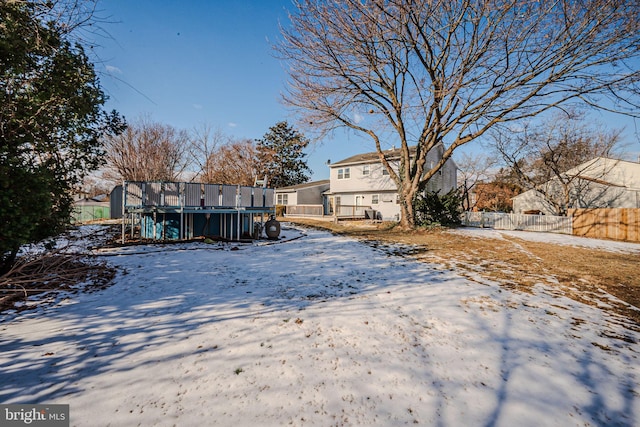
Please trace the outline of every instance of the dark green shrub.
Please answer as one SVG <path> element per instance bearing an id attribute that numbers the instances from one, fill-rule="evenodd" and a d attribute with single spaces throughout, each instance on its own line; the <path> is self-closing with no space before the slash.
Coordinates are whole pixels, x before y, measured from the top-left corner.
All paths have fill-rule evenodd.
<path id="1" fill-rule="evenodd" d="M 415 221 L 416 226 L 440 225 L 447 226 L 461 224 L 462 202 L 462 197 L 457 189 L 455 189 L 442 196 L 437 192 L 426 192 L 416 197 L 413 202 Z"/>

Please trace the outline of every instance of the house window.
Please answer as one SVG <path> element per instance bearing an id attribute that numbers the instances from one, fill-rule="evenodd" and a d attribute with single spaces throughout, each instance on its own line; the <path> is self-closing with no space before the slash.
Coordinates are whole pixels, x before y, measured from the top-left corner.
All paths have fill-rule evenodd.
<path id="1" fill-rule="evenodd" d="M 288 203 L 288 194 L 278 194 L 277 197 L 277 204 L 280 205 L 287 205 Z"/>
<path id="2" fill-rule="evenodd" d="M 372 202 L 371 200 L 372 205 L 375 204 L 379 204 L 379 195 L 377 194 L 375 194 L 371 196 L 372 198 Z"/>
<path id="3" fill-rule="evenodd" d="M 386 167 L 383 166 L 382 173 L 383 176 L 386 175 L 388 176 L 389 174 L 389 172 Z"/>
<path id="4" fill-rule="evenodd" d="M 338 179 L 349 179 L 350 177 L 350 168 L 346 168 L 342 169 L 338 169 Z"/>
<path id="5" fill-rule="evenodd" d="M 370 174 L 370 165 L 363 165 L 362 170 L 362 175 L 365 176 Z"/>

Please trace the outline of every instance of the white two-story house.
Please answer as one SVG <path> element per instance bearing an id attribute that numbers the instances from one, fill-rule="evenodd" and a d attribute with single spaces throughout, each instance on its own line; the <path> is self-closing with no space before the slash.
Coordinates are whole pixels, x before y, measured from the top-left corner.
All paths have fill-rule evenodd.
<path id="1" fill-rule="evenodd" d="M 325 215 L 333 215 L 347 217 L 369 217 L 373 214 L 376 219 L 389 220 L 398 220 L 400 216 L 400 209 L 397 188 L 386 169 L 381 163 L 377 151 L 353 156 L 329 165 L 330 169 L 330 188 L 324 195 Z M 427 182 L 426 191 L 440 191 L 440 194 L 445 194 L 456 187 L 457 173 L 457 167 L 454 161 L 449 159 L 441 169 Z M 445 148 L 440 144 L 427 154 L 425 169 L 432 168 L 442 157 Z M 387 158 L 391 165 L 398 165 L 400 150 L 392 150 L 388 151 Z"/>

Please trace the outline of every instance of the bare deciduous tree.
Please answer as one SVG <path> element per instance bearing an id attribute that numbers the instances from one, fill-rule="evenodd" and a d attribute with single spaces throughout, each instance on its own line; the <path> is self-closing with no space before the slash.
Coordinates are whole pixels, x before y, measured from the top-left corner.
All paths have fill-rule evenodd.
<path id="1" fill-rule="evenodd" d="M 211 162 L 214 154 L 221 146 L 231 143 L 231 138 L 223 133 L 220 128 L 214 128 L 207 123 L 205 123 L 193 129 L 190 139 L 190 154 L 192 163 L 196 170 L 196 178 L 203 182 L 212 182 L 211 178 L 209 175 L 212 168 Z"/>
<path id="2" fill-rule="evenodd" d="M 178 130 L 171 126 L 151 121 L 148 117 L 143 117 L 128 126 L 126 130 L 117 136 L 110 136 L 105 139 L 106 161 L 106 169 L 103 177 L 116 182 L 124 180 L 139 181 L 174 181 L 178 179 L 187 166 L 187 151 L 189 147 L 189 139 L 186 131 Z"/>
<path id="3" fill-rule="evenodd" d="M 598 171 L 599 176 L 593 176 L 593 171 L 588 161 L 598 157 L 611 157 L 620 140 L 621 130 L 602 130 L 585 124 L 580 115 L 562 113 L 543 124 L 526 124 L 523 128 L 511 129 L 502 129 L 494 134 L 495 148 L 507 165 L 513 182 L 525 190 L 535 189 L 552 207 L 557 215 L 564 215 L 571 206 L 571 200 L 588 188 L 581 189 L 579 183 L 583 178 L 582 173 L 589 170 L 590 179 L 598 179 L 604 177 L 609 171 L 605 169 Z M 586 170 L 575 170 L 582 164 Z M 572 169 L 574 173 L 566 173 Z"/>
<path id="4" fill-rule="evenodd" d="M 205 168 L 200 175 L 203 182 L 221 184 L 250 185 L 254 184 L 258 160 L 255 145 L 251 140 L 229 140 L 227 143 L 216 148 L 207 158 L 205 164 Z"/>
<path id="5" fill-rule="evenodd" d="M 477 182 L 474 188 L 474 210 L 482 211 L 501 212 L 511 212 L 513 209 L 513 203 L 512 198 L 520 193 L 522 189 L 517 185 L 500 179 L 497 175 L 494 179 L 488 182 Z"/>
<path id="6" fill-rule="evenodd" d="M 398 187 L 402 214 L 401 225 L 410 228 L 414 223 L 412 200 L 425 184 L 444 164 L 458 147 L 476 139 L 497 125 L 532 117 L 574 102 L 637 116 L 640 70 L 631 63 L 640 57 L 640 2 L 626 0 L 540 1 L 534 0 L 342 0 L 300 0 L 290 17 L 291 25 L 283 29 L 283 40 L 276 49 L 287 62 L 290 80 L 285 102 L 301 111 L 304 123 L 323 133 L 344 126 L 368 135 L 375 145 L 381 161 Z M 394 171 L 385 157 L 384 144 L 401 144 L 400 168 Z M 427 153 L 441 143 L 446 147 L 442 160 L 430 168 L 424 166 Z M 417 147 L 414 157 L 408 147 L 413 145 Z"/>
<path id="7" fill-rule="evenodd" d="M 458 168 L 458 186 L 461 192 L 463 210 L 471 210 L 475 207 L 477 199 L 472 201 L 472 194 L 477 184 L 491 180 L 493 176 L 492 170 L 497 166 L 497 160 L 495 156 L 491 156 L 480 154 L 463 153 L 456 161 Z"/>

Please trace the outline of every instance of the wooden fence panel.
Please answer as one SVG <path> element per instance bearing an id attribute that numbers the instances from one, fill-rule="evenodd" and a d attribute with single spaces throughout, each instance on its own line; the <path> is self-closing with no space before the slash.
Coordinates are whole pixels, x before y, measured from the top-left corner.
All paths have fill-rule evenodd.
<path id="1" fill-rule="evenodd" d="M 610 208 L 606 209 L 569 209 L 569 215 L 573 217 L 573 235 L 596 238 L 621 240 L 635 242 L 640 242 L 640 209 L 636 208 Z"/>

